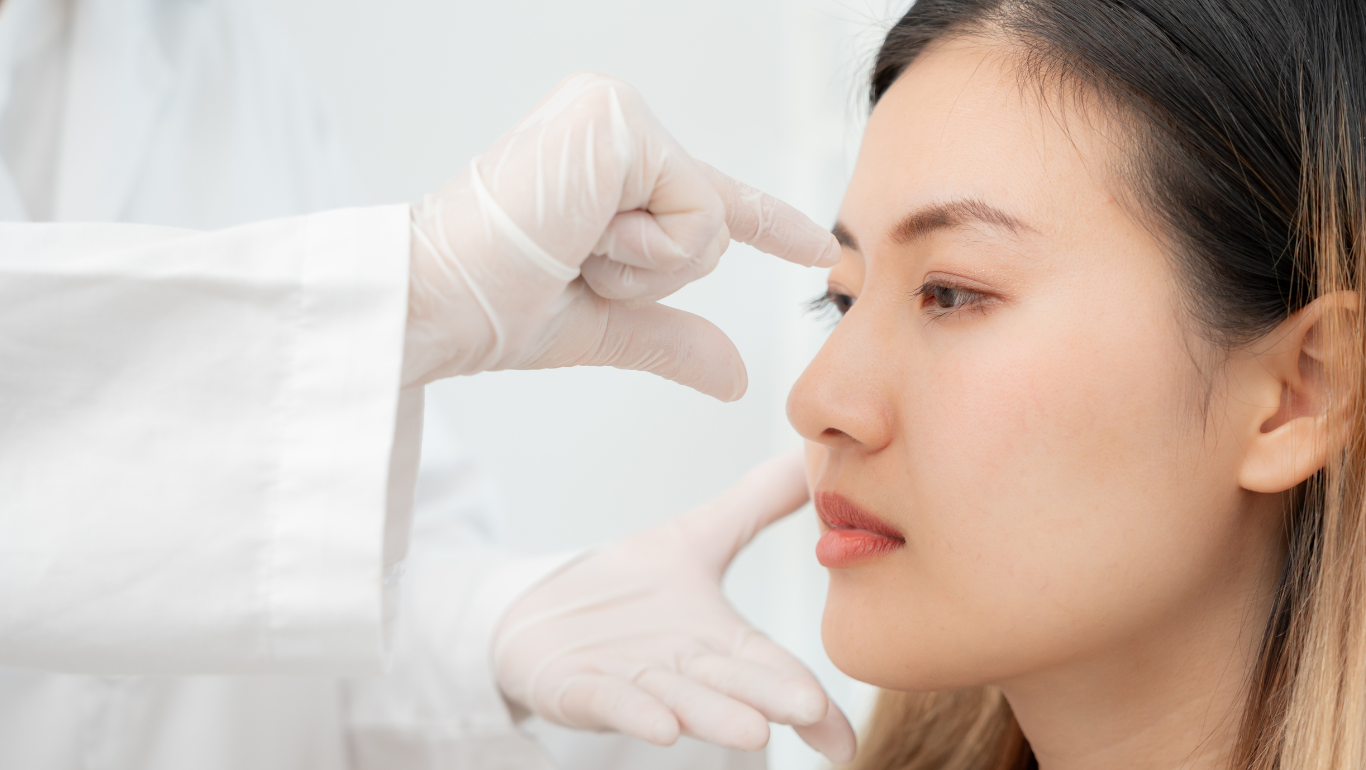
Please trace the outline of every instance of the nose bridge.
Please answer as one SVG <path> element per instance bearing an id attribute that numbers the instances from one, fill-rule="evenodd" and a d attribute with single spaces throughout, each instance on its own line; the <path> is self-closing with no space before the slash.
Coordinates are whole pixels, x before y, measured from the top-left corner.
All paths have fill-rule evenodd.
<path id="1" fill-rule="evenodd" d="M 855 306 L 835 329 L 794 386 L 788 398 L 788 419 L 804 438 L 836 448 L 858 448 L 864 451 L 877 451 L 892 441 L 895 407 L 890 398 L 890 380 L 901 361 L 889 342 L 888 330 L 879 328 L 879 315 L 871 307 Z"/>

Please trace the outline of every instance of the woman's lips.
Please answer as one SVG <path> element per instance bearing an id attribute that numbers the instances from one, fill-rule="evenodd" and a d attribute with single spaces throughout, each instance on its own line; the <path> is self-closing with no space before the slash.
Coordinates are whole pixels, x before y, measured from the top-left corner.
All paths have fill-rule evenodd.
<path id="1" fill-rule="evenodd" d="M 816 492 L 815 504 L 819 517 L 828 529 L 819 539 L 816 550 L 818 562 L 828 568 L 845 568 L 899 549 L 905 545 L 905 538 L 898 530 L 875 516 L 861 509 L 845 498 L 834 492 Z"/>

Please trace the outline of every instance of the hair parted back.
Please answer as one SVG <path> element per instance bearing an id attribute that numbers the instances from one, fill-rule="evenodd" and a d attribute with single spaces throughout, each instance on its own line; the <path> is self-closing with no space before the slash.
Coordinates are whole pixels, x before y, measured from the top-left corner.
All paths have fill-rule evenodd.
<path id="1" fill-rule="evenodd" d="M 1258 339 L 1316 297 L 1342 290 L 1361 292 L 1366 245 L 1366 0 L 919 0 L 885 37 L 870 80 L 873 105 L 930 44 L 950 36 L 983 35 L 1008 47 L 1036 85 L 1070 87 L 1123 119 L 1132 147 L 1125 179 L 1145 213 L 1159 224 L 1184 275 L 1190 316 L 1205 337 L 1229 349 Z M 1361 314 L 1328 319 L 1325 332 L 1336 355 L 1330 392 L 1345 402 L 1347 444 L 1297 492 L 1286 522 L 1288 557 L 1262 643 L 1261 658 L 1247 685 L 1246 708 L 1232 766 L 1235 770 L 1366 769 L 1366 423 L 1362 411 L 1366 364 Z M 940 693 L 882 693 L 854 770 L 1022 770 L 1036 763 L 1000 691 L 987 687 Z"/>

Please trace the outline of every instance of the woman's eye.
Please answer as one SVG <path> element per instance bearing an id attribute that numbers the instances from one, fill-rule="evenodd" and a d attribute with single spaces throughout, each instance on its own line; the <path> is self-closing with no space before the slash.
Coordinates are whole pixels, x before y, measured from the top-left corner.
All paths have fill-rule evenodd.
<path id="1" fill-rule="evenodd" d="M 927 282 L 916 293 L 931 310 L 942 314 L 978 305 L 987 299 L 986 295 L 960 287 L 937 283 Z"/>
<path id="2" fill-rule="evenodd" d="M 832 290 L 828 290 L 827 292 L 817 297 L 809 303 L 809 311 L 820 316 L 836 316 L 836 321 L 850 311 L 856 299 L 852 296 Z"/>

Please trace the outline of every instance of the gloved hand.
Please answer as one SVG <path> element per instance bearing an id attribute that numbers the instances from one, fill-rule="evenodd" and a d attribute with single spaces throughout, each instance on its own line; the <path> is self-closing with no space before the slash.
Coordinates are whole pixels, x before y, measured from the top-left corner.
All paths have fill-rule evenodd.
<path id="1" fill-rule="evenodd" d="M 454 180 L 413 208 L 409 311 L 405 344 L 404 386 L 480 371 L 595 365 L 650 371 L 726 401 L 741 397 L 747 384 L 744 366 L 731 341 L 711 322 L 654 302 L 713 270 L 732 238 L 801 265 L 831 266 L 839 260 L 839 248 L 832 235 L 790 206 L 731 179 L 691 157 L 662 128 L 632 87 L 602 75 L 584 74 L 567 79 Z"/>
<path id="2" fill-rule="evenodd" d="M 731 748 L 758 750 L 768 742 L 768 721 L 794 725 L 801 738 L 835 762 L 851 761 L 857 743 L 847 720 L 803 665 L 740 618 L 721 594 L 721 579 L 732 558 L 764 527 L 801 506 L 808 498 L 802 454 L 795 451 L 759 466 L 719 498 L 684 515 L 603 548 L 532 590 L 512 608 L 495 633 L 493 658 L 498 683 L 508 700 L 555 723 L 581 729 L 617 730 L 663 746 L 673 743 L 681 733 Z"/>

